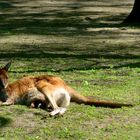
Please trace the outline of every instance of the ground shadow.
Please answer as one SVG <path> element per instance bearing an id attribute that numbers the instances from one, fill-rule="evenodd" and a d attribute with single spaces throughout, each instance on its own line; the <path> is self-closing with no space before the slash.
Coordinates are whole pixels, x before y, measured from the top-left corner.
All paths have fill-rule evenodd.
<path id="1" fill-rule="evenodd" d="M 23 1 L 14 0 L 8 1 L 3 0 L 0 4 L 0 11 L 1 9 L 2 13 L 0 16 L 0 22 L 1 20 L 0 26 L 1 30 L 0 31 L 0 35 L 19 34 L 19 33 L 49 35 L 55 35 L 60 34 L 58 35 L 72 36 L 83 35 L 88 35 L 91 33 L 86 29 L 91 28 L 113 27 L 119 27 L 123 25 L 118 24 L 127 16 L 127 12 L 126 14 L 120 14 L 112 15 L 109 13 L 105 11 L 98 11 L 97 7 L 101 8 L 101 6 L 108 8 L 109 7 L 108 3 L 107 5 L 99 5 L 92 3 L 92 5 L 87 5 L 87 3 L 83 1 L 84 2 L 78 2 L 77 0 L 70 2 L 65 2 L 61 4 L 57 3 L 53 3 L 53 1 L 49 3 L 44 5 L 40 3 L 41 6 L 37 5 L 36 6 L 32 0 L 30 4 L 30 2 L 25 0 Z M 92 11 L 84 10 L 84 8 L 92 7 L 96 7 L 97 10 Z M 112 5 L 115 7 L 121 7 L 121 5 Z M 46 10 L 41 10 L 39 9 L 43 8 Z M 105 22 L 100 22 L 103 21 Z"/>
<path id="2" fill-rule="evenodd" d="M 0 2 L 0 8 L 1 12 L 0 17 L 0 35 L 6 37 L 12 35 L 22 35 L 20 34 L 33 35 L 51 35 L 57 37 L 59 36 L 68 37 L 67 42 L 72 36 L 72 38 L 80 36 L 83 44 L 78 47 L 73 43 L 69 42 L 61 43 L 43 43 L 39 46 L 29 44 L 11 43 L 9 49 L 6 49 L 6 43 L 4 43 L 5 46 L 0 48 L 0 59 L 6 60 L 12 58 L 17 61 L 21 61 L 26 65 L 28 62 L 28 67 L 36 67 L 35 69 L 28 69 L 23 72 L 31 72 L 35 71 L 42 72 L 49 71 L 53 70 L 58 71 L 64 70 L 65 71 L 93 69 L 93 68 L 100 69 L 106 68 L 110 68 L 109 62 L 114 68 L 125 67 L 139 67 L 138 60 L 140 56 L 137 52 L 140 50 L 137 44 L 127 45 L 121 46 L 115 44 L 115 46 L 106 43 L 108 39 L 116 39 L 115 40 L 119 39 L 122 32 L 114 29 L 115 28 L 119 28 L 125 26 L 120 24 L 127 15 L 129 13 L 116 13 L 114 16 L 113 10 L 109 11 L 107 9 L 114 8 L 125 8 L 126 5 L 131 10 L 132 4 L 126 2 L 123 6 L 119 1 L 118 4 L 114 3 L 112 5 L 108 2 L 95 1 L 88 0 L 88 2 L 84 0 L 80 1 L 74 0 L 69 2 L 65 1 L 60 2 L 58 1 L 46 1 L 45 3 L 37 0 L 38 4 L 37 4 L 32 0 L 4 0 Z M 96 41 L 96 39 L 102 39 L 103 41 L 98 44 L 94 44 Z M 134 62 L 122 63 L 120 62 L 127 60 L 134 60 Z M 95 42 L 88 41 L 90 35 Z M 132 34 L 140 37 L 140 33 L 137 32 Z M 126 31 L 125 35 L 131 37 L 130 33 Z M 45 67 L 42 69 L 37 67 L 39 64 Z M 105 28 L 113 28 L 113 30 L 103 29 Z M 131 53 L 131 49 L 135 50 L 134 53 Z M 100 10 L 100 8 L 105 8 L 105 10 Z M 94 10 L 89 10 L 90 8 L 94 8 Z M 87 40 L 83 41 L 87 36 Z M 16 72 L 17 69 L 11 71 Z M 127 29 L 121 28 L 125 31 Z M 112 60 L 112 64 L 110 63 Z"/>
<path id="3" fill-rule="evenodd" d="M 83 51 L 79 48 L 69 48 L 69 43 L 68 46 L 64 46 L 58 45 L 57 47 L 53 47 L 46 44 L 39 47 L 36 47 L 36 45 L 28 45 L 24 44 L 22 45 L 18 45 L 9 51 L 9 48 L 7 51 L 5 48 L 1 49 L 0 58 L 0 59 L 9 60 L 13 57 L 13 63 L 16 62 L 20 65 L 16 65 L 16 69 L 12 69 L 12 71 L 10 72 L 16 73 L 20 68 L 24 67 L 25 66 L 20 64 L 21 59 L 23 63 L 27 64 L 30 68 L 26 69 L 23 70 L 25 71 L 19 71 L 24 73 L 26 72 L 30 73 L 35 71 L 37 72 L 56 71 L 54 72 L 65 71 L 81 70 L 100 69 L 105 69 L 109 68 L 113 66 L 113 68 L 129 67 L 133 68 L 138 67 L 140 66 L 139 63 L 140 56 L 138 53 L 134 54 L 139 51 L 139 47 L 137 46 L 126 46 L 122 47 L 120 46 L 116 47 L 111 46 L 99 47 L 93 47 L 89 48 L 84 46 L 82 46 L 86 48 Z M 134 53 L 129 53 L 131 50 L 135 50 Z M 115 52 L 120 52 L 121 53 L 117 53 Z M 58 47 L 61 46 L 61 48 Z"/>
<path id="4" fill-rule="evenodd" d="M 4 117 L 0 116 L 0 128 L 3 127 L 4 127 L 12 122 L 13 121 L 9 118 Z"/>

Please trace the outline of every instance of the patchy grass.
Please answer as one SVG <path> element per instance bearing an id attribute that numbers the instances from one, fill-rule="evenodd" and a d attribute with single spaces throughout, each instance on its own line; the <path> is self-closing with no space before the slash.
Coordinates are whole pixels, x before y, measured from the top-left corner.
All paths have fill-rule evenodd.
<path id="1" fill-rule="evenodd" d="M 135 27 L 131 26 L 126 27 L 120 24 L 122 20 L 126 17 L 131 10 L 133 4 L 131 0 L 122 1 L 118 0 L 113 1 L 105 0 L 88 1 L 82 0 L 78 1 L 74 0 L 69 1 L 65 0 L 60 1 L 58 0 L 29 0 L 2 0 L 0 3 L 0 58 L 0 64 L 4 65 L 9 59 L 13 59 L 13 63 L 9 73 L 11 82 L 26 75 L 38 75 L 47 73 L 57 75 L 63 78 L 68 83 L 83 95 L 90 95 L 98 98 L 120 102 L 134 103 L 134 107 L 130 108 L 113 109 L 105 108 L 98 108 L 82 105 L 71 104 L 67 112 L 63 117 L 55 118 L 50 118 L 45 110 L 35 109 L 30 109 L 24 106 L 17 105 L 6 107 L 0 107 L 0 140 L 17 140 L 21 139 L 32 140 L 42 140 L 46 139 L 50 140 L 67 139 L 82 139 L 97 140 L 101 139 L 106 140 L 138 140 L 140 137 L 139 131 L 140 125 L 140 92 L 139 80 L 140 72 L 140 51 L 139 47 L 140 41 L 140 31 L 139 26 Z"/>

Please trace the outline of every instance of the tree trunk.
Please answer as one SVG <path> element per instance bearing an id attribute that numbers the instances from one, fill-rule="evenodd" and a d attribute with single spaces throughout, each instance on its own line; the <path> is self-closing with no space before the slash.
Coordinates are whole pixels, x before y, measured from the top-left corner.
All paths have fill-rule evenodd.
<path id="1" fill-rule="evenodd" d="M 140 23 L 140 0 L 135 0 L 135 2 L 132 10 L 128 17 L 124 20 L 124 23 Z"/>

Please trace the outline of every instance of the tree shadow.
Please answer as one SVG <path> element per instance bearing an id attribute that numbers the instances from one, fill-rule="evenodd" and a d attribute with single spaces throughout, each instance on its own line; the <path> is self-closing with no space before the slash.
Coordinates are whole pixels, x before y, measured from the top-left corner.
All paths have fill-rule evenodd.
<path id="1" fill-rule="evenodd" d="M 38 5 L 32 0 L 4 0 L 0 2 L 0 9 L 2 12 L 0 15 L 0 35 L 4 36 L 24 34 L 29 35 L 49 35 L 69 37 L 76 37 L 80 35 L 80 37 L 90 36 L 101 39 L 106 40 L 107 35 L 109 39 L 119 39 L 121 32 L 114 30 L 108 30 L 103 28 L 117 28 L 124 27 L 124 25 L 120 24 L 127 15 L 127 13 L 117 13 L 115 15 L 109 11 L 105 10 L 98 10 L 101 8 L 125 8 L 125 6 L 129 7 L 131 11 L 131 5 L 127 3 L 123 5 L 119 3 L 110 4 L 105 2 L 98 1 L 84 0 L 81 1 L 75 0 L 68 2 L 67 1 L 59 3 L 59 1 L 47 1 L 45 3 L 38 1 Z M 32 62 L 39 59 L 36 65 L 41 64 L 45 67 L 47 64 L 49 68 L 40 69 L 36 68 L 36 70 L 32 69 L 24 70 L 27 72 L 34 72 L 32 71 L 44 72 L 50 70 L 54 67 L 55 71 L 62 71 L 60 70 L 68 71 L 86 69 L 91 69 L 95 68 L 99 69 L 108 68 L 111 66 L 107 65 L 103 65 L 105 58 L 107 61 L 116 60 L 121 61 L 127 59 L 127 60 L 131 59 L 136 60 L 140 59 L 140 55 L 128 52 L 132 46 L 122 47 L 123 46 L 112 47 L 111 45 L 107 46 L 104 46 L 105 42 L 103 41 L 102 43 L 93 47 L 94 44 L 89 44 L 81 46 L 81 48 L 70 48 L 74 44 L 68 43 L 64 44 L 60 43 L 55 44 L 51 43 L 41 44 L 39 47 L 35 45 L 23 44 L 22 45 L 18 43 L 12 44 L 10 49 L 1 48 L 0 59 L 4 59 L 4 60 L 12 58 L 16 60 L 21 60 L 29 63 L 29 65 L 34 66 Z M 129 66 L 129 64 L 118 64 L 116 63 L 114 67 L 119 67 Z M 138 51 L 137 46 L 133 46 L 134 51 Z M 60 63 L 60 58 L 67 65 Z M 132 66 L 130 62 L 130 66 L 134 67 L 140 65 L 133 65 Z M 92 7 L 95 10 L 88 10 Z M 12 48 L 12 45 L 15 45 L 15 48 Z M 136 35 L 140 35 L 137 31 Z M 129 36 L 129 32 L 125 34 Z M 12 72 L 16 72 L 14 69 Z M 123 52 L 122 54 L 120 50 Z M 88 40 L 85 41 L 88 42 Z"/>
<path id="2" fill-rule="evenodd" d="M 136 63 L 131 63 L 125 64 L 118 66 L 115 67 L 117 68 L 127 67 L 132 68 L 136 68 L 140 67 L 140 62 L 134 62 Z"/>
<path id="3" fill-rule="evenodd" d="M 96 10 L 92 11 L 84 10 L 84 8 L 90 8 L 91 6 L 86 4 L 85 1 L 81 2 L 78 2 L 77 0 L 70 2 L 59 4 L 55 4 L 52 0 L 52 4 L 47 4 L 43 5 L 42 6 L 40 1 L 40 6 L 34 5 L 34 2 L 30 3 L 27 0 L 22 1 L 14 0 L 9 1 L 3 0 L 0 4 L 1 5 L 0 9 L 4 12 L 0 15 L 0 22 L 1 20 L 0 26 L 1 30 L 0 31 L 0 35 L 18 34 L 21 33 L 28 34 L 49 35 L 58 35 L 56 34 L 68 36 L 86 35 L 90 35 L 90 32 L 86 29 L 91 28 L 113 27 L 118 27 L 123 26 L 118 23 L 128 15 L 126 14 L 110 15 L 110 13 L 104 11 L 100 11 Z M 101 7 L 100 5 L 95 4 L 95 5 L 92 3 L 92 7 Z M 41 6 L 43 7 L 44 6 L 44 10 L 40 11 Z M 110 7 L 107 5 L 101 5 L 105 7 Z M 119 7 L 121 5 L 113 5 L 115 8 L 115 6 Z M 112 21 L 116 21 L 115 23 L 111 23 Z M 104 23 L 103 23 L 99 21 L 104 21 Z"/>
<path id="4" fill-rule="evenodd" d="M 67 46 L 65 46 L 60 49 L 56 47 L 52 48 L 48 47 L 50 46 L 44 48 L 43 46 L 37 47 L 31 44 L 29 48 L 29 46 L 25 44 L 26 45 L 15 46 L 18 48 L 20 48 L 20 50 L 15 48 L 14 49 L 10 51 L 8 50 L 4 50 L 1 52 L 0 59 L 8 59 L 13 58 L 17 61 L 20 60 L 24 61 L 21 63 L 28 63 L 26 62 L 27 60 L 31 68 L 29 69 L 24 69 L 24 71 L 19 71 L 19 73 L 23 73 L 28 72 L 26 73 L 38 72 L 42 72 L 51 71 L 55 72 L 66 71 L 81 70 L 100 69 L 106 69 L 111 67 L 107 64 L 111 62 L 111 61 L 115 61 L 115 63 L 112 63 L 113 67 L 113 68 L 130 67 L 139 67 L 139 63 L 134 61 L 138 61 L 140 59 L 140 55 L 136 54 L 124 53 L 114 53 L 120 51 L 120 50 L 125 53 L 126 49 L 125 47 L 113 47 L 107 46 L 99 48 L 93 47 L 95 48 L 85 49 L 82 53 L 80 49 L 75 51 L 75 49 L 67 49 L 66 50 Z M 21 66 L 20 65 L 16 65 L 16 69 L 11 70 L 11 72 L 16 73 Z M 138 47 L 134 45 L 133 50 L 137 51 Z M 104 60 L 108 60 L 106 65 Z M 122 63 L 122 61 L 126 61 L 127 59 L 127 64 L 126 62 Z M 131 49 L 127 46 L 127 49 L 129 50 Z M 39 68 L 42 64 L 43 68 Z M 66 64 L 62 65 L 64 61 Z M 129 60 L 131 61 L 129 63 L 128 59 Z M 37 62 L 35 61 L 40 60 Z M 133 59 L 133 64 L 132 62 Z"/>

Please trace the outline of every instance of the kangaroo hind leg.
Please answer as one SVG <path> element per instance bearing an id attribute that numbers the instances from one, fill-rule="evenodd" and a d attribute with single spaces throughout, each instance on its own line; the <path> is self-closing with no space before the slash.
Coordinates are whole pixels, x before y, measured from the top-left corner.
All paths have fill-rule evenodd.
<path id="1" fill-rule="evenodd" d="M 63 89 L 54 89 L 50 90 L 46 88 L 48 87 L 47 85 L 45 89 L 43 89 L 43 92 L 46 96 L 49 101 L 50 105 L 51 105 L 53 110 L 50 112 L 50 116 L 61 115 L 63 115 L 65 113 L 66 109 L 70 103 L 70 97 L 66 90 L 62 88 Z"/>

